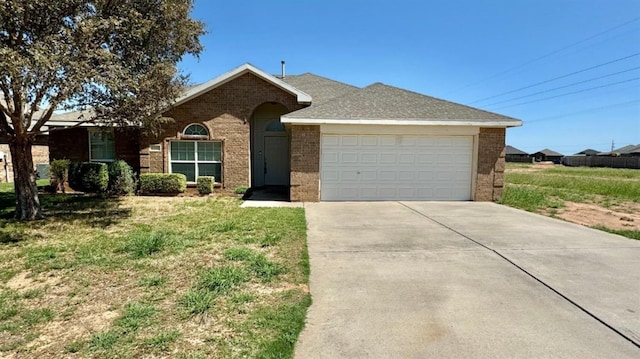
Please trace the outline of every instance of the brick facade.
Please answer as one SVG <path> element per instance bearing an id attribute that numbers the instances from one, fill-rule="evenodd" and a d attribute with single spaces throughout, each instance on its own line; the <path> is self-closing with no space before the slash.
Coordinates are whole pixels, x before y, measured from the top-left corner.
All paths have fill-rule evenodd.
<path id="1" fill-rule="evenodd" d="M 475 201 L 495 201 L 502 198 L 503 193 L 505 162 L 505 137 L 506 129 L 502 128 L 481 128 L 478 138 L 478 162 L 476 186 Z"/>
<path id="2" fill-rule="evenodd" d="M 245 74 L 189 101 L 176 107 L 165 114 L 176 121 L 164 126 L 162 132 L 156 136 L 143 139 L 141 143 L 140 155 L 141 172 L 169 172 L 169 141 L 181 139 L 181 133 L 188 124 L 198 123 L 202 124 L 209 130 L 210 136 L 209 140 L 221 141 L 223 154 L 222 163 L 222 183 L 224 188 L 232 189 L 238 186 L 251 185 L 250 128 L 252 114 L 257 107 L 264 103 L 279 103 L 286 107 L 288 111 L 294 111 L 303 107 L 297 101 L 296 97 L 252 74 Z M 151 152 L 148 145 L 161 144 L 161 150 L 157 152 Z"/>
<path id="3" fill-rule="evenodd" d="M 320 126 L 291 126 L 291 184 L 290 197 L 291 201 L 300 201 L 317 202 L 320 198 L 319 183 L 320 157 Z"/>
<path id="4" fill-rule="evenodd" d="M 67 159 L 74 162 L 84 162 L 89 161 L 89 137 L 87 128 L 77 127 L 79 128 L 75 128 L 60 130 L 51 130 L 49 136 L 49 144 L 50 160 Z"/>

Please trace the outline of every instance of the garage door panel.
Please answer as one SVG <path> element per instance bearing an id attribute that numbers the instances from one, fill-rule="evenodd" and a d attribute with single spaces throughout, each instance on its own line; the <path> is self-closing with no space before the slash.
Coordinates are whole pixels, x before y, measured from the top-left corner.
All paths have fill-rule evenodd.
<path id="1" fill-rule="evenodd" d="M 471 185 L 473 142 L 471 136 L 455 136 L 445 137 L 406 135 L 322 135 L 321 200 L 469 200 L 471 196 Z"/>
<path id="2" fill-rule="evenodd" d="M 380 153 L 379 156 L 380 161 L 378 162 L 381 164 L 393 164 L 397 163 L 397 155 L 394 153 Z"/>
<path id="3" fill-rule="evenodd" d="M 395 171 L 383 170 L 379 170 L 379 179 L 382 181 L 395 181 L 397 178 L 397 172 Z"/>
<path id="4" fill-rule="evenodd" d="M 340 144 L 340 136 L 334 135 L 323 135 L 321 141 L 321 143 L 323 147 L 330 146 L 336 146 Z"/>

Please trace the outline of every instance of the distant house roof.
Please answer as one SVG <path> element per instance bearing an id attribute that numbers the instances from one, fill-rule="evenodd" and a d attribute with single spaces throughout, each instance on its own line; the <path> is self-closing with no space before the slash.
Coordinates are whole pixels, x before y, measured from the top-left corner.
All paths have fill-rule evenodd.
<path id="1" fill-rule="evenodd" d="M 491 127 L 513 127 L 522 125 L 522 121 L 516 119 L 409 91 L 380 83 L 376 83 L 362 89 L 353 91 L 317 105 L 309 107 L 281 116 L 283 123 L 309 124 L 361 124 L 434 125 L 478 126 Z"/>
<path id="2" fill-rule="evenodd" d="M 541 153 L 545 155 L 545 156 L 558 157 L 563 157 L 564 155 L 562 154 L 546 148 L 542 150 L 535 153 Z"/>
<path id="3" fill-rule="evenodd" d="M 592 156 L 596 155 L 601 152 L 593 149 L 586 149 L 584 150 L 579 152 L 574 155 L 583 155 Z"/>
<path id="4" fill-rule="evenodd" d="M 612 151 L 598 153 L 599 156 L 610 156 L 614 154 L 617 155 L 637 154 L 640 153 L 640 144 L 636 145 L 631 144 L 619 148 Z"/>
<path id="5" fill-rule="evenodd" d="M 512 146 L 508 145 L 505 148 L 505 154 L 508 155 L 524 155 L 528 156 L 528 153 L 527 153 L 516 148 Z"/>

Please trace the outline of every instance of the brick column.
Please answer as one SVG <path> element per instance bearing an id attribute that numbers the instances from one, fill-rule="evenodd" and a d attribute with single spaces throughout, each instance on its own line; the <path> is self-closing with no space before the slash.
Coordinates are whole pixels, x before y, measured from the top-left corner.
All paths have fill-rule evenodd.
<path id="1" fill-rule="evenodd" d="M 291 186 L 290 195 L 291 201 L 298 202 L 306 201 L 309 202 L 316 202 L 320 200 L 319 181 L 320 155 L 320 130 L 319 126 L 292 126 L 291 135 Z"/>
<path id="2" fill-rule="evenodd" d="M 505 163 L 505 137 L 506 129 L 502 128 L 481 128 L 478 138 L 478 162 L 475 201 L 496 201 L 502 198 L 503 192 L 503 187 Z"/>

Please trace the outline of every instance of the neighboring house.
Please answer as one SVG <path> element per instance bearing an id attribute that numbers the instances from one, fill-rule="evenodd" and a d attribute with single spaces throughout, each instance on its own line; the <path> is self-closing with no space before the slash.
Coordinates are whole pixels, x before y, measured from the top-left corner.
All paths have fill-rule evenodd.
<path id="1" fill-rule="evenodd" d="M 562 154 L 549 149 L 546 149 L 539 151 L 531 155 L 537 163 L 538 162 L 549 161 L 554 163 L 556 164 L 560 164 L 564 155 Z"/>
<path id="2" fill-rule="evenodd" d="M 626 157 L 633 157 L 640 156 L 640 145 L 635 145 L 631 144 L 613 150 L 609 152 L 601 152 L 596 155 L 601 156 L 608 156 L 619 157 L 617 156 Z"/>
<path id="3" fill-rule="evenodd" d="M 219 187 L 229 191 L 238 186 L 289 186 L 291 201 L 372 200 L 466 200 L 491 201 L 502 197 L 506 127 L 522 126 L 519 120 L 378 83 L 363 88 L 359 88 L 311 74 L 284 77 L 270 75 L 248 63 L 205 83 L 191 88 L 164 115 L 176 121 L 164 126 L 157 136 L 146 135 L 138 128 L 106 129 L 83 124 L 72 127 L 51 127 L 49 138 L 51 160 L 64 158 L 76 161 L 110 161 L 121 157 L 140 172 L 183 172 L 191 184 L 198 176 L 213 175 Z"/>
<path id="4" fill-rule="evenodd" d="M 513 162 L 524 163 L 531 162 L 531 158 L 529 154 L 514 147 L 509 145 L 508 144 L 505 148 L 505 158 L 506 162 Z"/>
<path id="5" fill-rule="evenodd" d="M 599 154 L 601 152 L 593 149 L 586 149 L 584 150 L 579 152 L 573 155 L 574 156 L 595 156 Z"/>
<path id="6" fill-rule="evenodd" d="M 8 139 L 0 137 L 0 183 L 5 182 L 14 182 L 14 176 L 12 160 L 10 149 L 8 143 Z M 47 135 L 41 135 L 36 138 L 36 142 L 32 147 L 32 157 L 35 168 L 34 170 L 38 169 L 45 173 L 42 169 L 48 165 L 49 161 L 49 151 L 47 143 Z"/>

